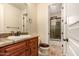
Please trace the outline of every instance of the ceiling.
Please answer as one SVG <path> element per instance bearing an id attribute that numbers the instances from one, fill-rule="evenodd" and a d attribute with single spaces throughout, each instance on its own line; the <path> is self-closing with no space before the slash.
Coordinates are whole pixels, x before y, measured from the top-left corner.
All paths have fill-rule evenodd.
<path id="1" fill-rule="evenodd" d="M 49 12 L 52 14 L 61 12 L 61 3 L 53 3 L 55 4 L 51 4 L 49 7 Z"/>
<path id="2" fill-rule="evenodd" d="M 61 11 L 61 3 L 52 3 L 54 4 L 50 4 L 49 9 L 50 14 L 52 14 L 57 13 Z M 22 9 L 26 9 L 27 7 L 27 3 L 10 3 L 11 5 L 17 8 Z"/>
<path id="3" fill-rule="evenodd" d="M 25 3 L 10 3 L 11 5 L 17 8 L 22 9 L 23 9 L 27 8 L 27 4 Z"/>

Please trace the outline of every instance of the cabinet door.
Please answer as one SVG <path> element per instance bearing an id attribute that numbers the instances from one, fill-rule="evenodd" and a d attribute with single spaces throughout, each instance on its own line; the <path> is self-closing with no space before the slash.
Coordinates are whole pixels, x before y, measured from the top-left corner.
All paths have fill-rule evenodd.
<path id="1" fill-rule="evenodd" d="M 38 48 L 37 47 L 34 47 L 30 48 L 30 55 L 33 56 L 37 56 L 38 54 Z"/>
<path id="2" fill-rule="evenodd" d="M 38 45 L 38 39 L 36 38 L 32 38 L 34 39 L 30 39 L 29 41 L 29 45 L 30 49 L 32 47 L 37 47 Z"/>
<path id="3" fill-rule="evenodd" d="M 30 49 L 26 49 L 26 56 L 30 56 Z"/>
<path id="4" fill-rule="evenodd" d="M 29 46 L 28 44 L 30 51 L 30 56 L 37 56 L 38 54 L 38 38 L 36 37 L 31 39 L 28 41 Z"/>

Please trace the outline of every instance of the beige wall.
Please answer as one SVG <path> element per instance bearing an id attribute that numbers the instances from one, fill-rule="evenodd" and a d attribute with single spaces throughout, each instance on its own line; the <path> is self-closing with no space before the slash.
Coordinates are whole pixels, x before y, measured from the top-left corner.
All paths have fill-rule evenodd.
<path id="1" fill-rule="evenodd" d="M 48 38 L 49 40 L 48 33 L 49 29 L 47 28 L 49 27 L 48 24 L 49 20 L 48 22 L 48 4 L 44 4 L 40 3 L 42 4 L 28 4 L 28 10 L 29 18 L 33 19 L 32 20 L 32 22 L 29 26 L 31 27 L 29 28 L 30 34 L 37 34 L 41 37 L 38 38 L 41 39 L 42 42 L 48 43 Z"/>
<path id="2" fill-rule="evenodd" d="M 29 30 L 28 28 L 30 34 L 37 34 L 37 4 L 30 3 L 32 4 L 28 4 L 28 11 L 27 9 L 28 16 L 32 21 L 33 22 L 28 25 Z M 29 29 L 29 27 L 30 27 L 30 28 Z"/>
<path id="3" fill-rule="evenodd" d="M 43 43 L 48 43 L 48 37 L 49 39 L 48 34 L 48 4 L 38 4 L 37 19 L 37 21 L 38 27 L 37 25 L 38 29 L 38 34 L 40 37 L 40 38 Z"/>

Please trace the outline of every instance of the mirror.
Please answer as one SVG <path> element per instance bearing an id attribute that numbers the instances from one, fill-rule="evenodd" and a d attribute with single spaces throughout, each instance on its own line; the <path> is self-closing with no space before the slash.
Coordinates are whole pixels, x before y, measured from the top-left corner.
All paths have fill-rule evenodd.
<path id="1" fill-rule="evenodd" d="M 27 28 L 25 27 L 27 27 L 26 23 L 28 22 L 29 23 L 28 26 L 30 25 L 29 20 L 28 13 L 27 8 L 28 10 L 27 5 L 26 3 L 3 3 L 5 4 L 0 4 L 0 33 L 8 33 L 12 31 L 17 32 L 15 31 L 27 32 Z"/>

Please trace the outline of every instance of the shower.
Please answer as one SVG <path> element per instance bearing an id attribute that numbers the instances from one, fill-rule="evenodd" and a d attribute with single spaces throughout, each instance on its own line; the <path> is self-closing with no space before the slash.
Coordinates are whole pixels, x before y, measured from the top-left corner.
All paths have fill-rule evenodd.
<path id="1" fill-rule="evenodd" d="M 55 3 L 50 5 L 49 6 L 49 17 L 50 15 L 49 19 L 50 25 L 49 24 L 50 29 L 50 33 L 49 37 L 50 35 L 50 40 L 55 41 L 61 41 L 61 3 Z"/>
<path id="2" fill-rule="evenodd" d="M 54 16 L 50 18 L 50 36 L 51 40 L 60 40 L 61 38 L 61 17 L 55 16 Z"/>

